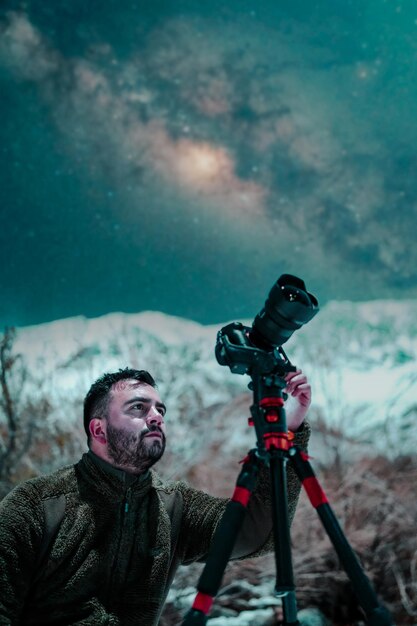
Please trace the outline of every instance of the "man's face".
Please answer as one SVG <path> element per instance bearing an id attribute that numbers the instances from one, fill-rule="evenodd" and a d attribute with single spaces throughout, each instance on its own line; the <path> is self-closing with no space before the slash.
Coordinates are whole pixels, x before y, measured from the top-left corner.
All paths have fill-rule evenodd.
<path id="1" fill-rule="evenodd" d="M 164 452 L 166 440 L 164 418 L 166 409 L 160 398 L 157 390 L 148 384 L 129 379 L 115 384 L 112 388 L 106 423 L 107 451 L 109 456 L 116 466 L 134 471 L 145 471 L 160 459 Z"/>

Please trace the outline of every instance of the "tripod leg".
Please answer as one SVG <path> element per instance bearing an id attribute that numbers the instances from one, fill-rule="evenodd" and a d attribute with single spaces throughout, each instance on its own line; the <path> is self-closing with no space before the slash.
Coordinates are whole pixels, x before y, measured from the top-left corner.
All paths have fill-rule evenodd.
<path id="1" fill-rule="evenodd" d="M 375 592 L 361 566 L 357 557 L 346 538 L 328 502 L 327 498 L 316 477 L 306 454 L 294 446 L 289 450 L 289 455 L 294 468 L 304 487 L 312 505 L 316 510 L 327 533 L 350 580 L 358 601 L 366 616 L 368 624 L 372 626 L 392 626 L 393 622 L 390 614 L 386 608 L 380 604 Z"/>
<path id="2" fill-rule="evenodd" d="M 198 592 L 192 607 L 185 617 L 182 623 L 183 626 L 201 626 L 205 625 L 215 597 L 220 587 L 226 565 L 230 559 L 237 536 L 242 525 L 251 493 L 255 486 L 260 462 L 253 449 L 249 454 L 238 477 L 233 495 L 227 506 L 214 535 L 207 558 L 206 563 L 197 585 Z"/>
<path id="3" fill-rule="evenodd" d="M 275 504 L 273 507 L 273 522 L 276 569 L 276 579 L 275 592 L 277 596 L 282 598 L 284 621 L 285 624 L 299 624 L 297 617 L 297 605 L 296 601 L 292 562 L 290 532 L 289 527 L 288 504 L 286 472 L 286 457 L 276 450 L 271 453 L 270 465 L 272 497 Z"/>

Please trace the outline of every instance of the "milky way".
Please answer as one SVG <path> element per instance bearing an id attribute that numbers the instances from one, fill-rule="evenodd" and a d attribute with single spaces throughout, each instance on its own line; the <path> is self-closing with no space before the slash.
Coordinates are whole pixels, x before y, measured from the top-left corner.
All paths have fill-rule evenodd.
<path id="1" fill-rule="evenodd" d="M 28 3 L 8 2 L 2 8 L 0 58 L 2 172 L 0 253 L 2 263 L 0 321 L 19 325 L 78 314 L 97 315 L 114 310 L 133 311 L 157 309 L 207 322 L 254 315 L 280 272 L 300 274 L 321 300 L 416 297 L 417 253 L 414 244 L 417 211 L 414 166 L 416 162 L 414 110 L 417 90 L 409 67 L 416 54 L 417 12 L 406 3 L 352 2 L 346 8 L 327 1 L 318 8 L 306 3 L 238 3 L 213 2 L 205 9 L 195 2 L 129 2 L 124 4 L 50 1 Z"/>

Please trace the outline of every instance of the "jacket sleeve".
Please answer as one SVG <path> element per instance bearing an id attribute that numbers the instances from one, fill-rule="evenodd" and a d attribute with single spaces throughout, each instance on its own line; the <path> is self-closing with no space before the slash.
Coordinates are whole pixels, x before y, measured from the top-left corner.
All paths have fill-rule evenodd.
<path id="1" fill-rule="evenodd" d="M 13 490 L 0 502 L 0 626 L 13 626 L 18 623 L 20 614 L 23 608 L 33 578 L 37 560 L 37 554 L 41 542 L 43 529 L 43 511 L 40 499 L 35 488 L 28 483 L 24 483 Z"/>
<path id="2" fill-rule="evenodd" d="M 207 554 L 214 533 L 229 500 L 214 497 L 180 483 L 179 487 L 183 494 L 184 509 L 181 527 L 180 545 L 182 546 L 182 562 L 186 564 L 198 560 L 203 560 Z M 262 555 L 273 549 L 272 523 L 272 513 L 269 469 L 263 466 L 259 472 L 257 486 L 251 496 L 243 524 L 235 544 L 231 558 L 236 559 Z M 298 499 L 301 485 L 291 465 L 287 463 L 287 483 L 289 518 L 292 523 Z M 306 451 L 310 433 L 310 425 L 305 421 L 302 427 L 296 434 L 294 443 Z"/>

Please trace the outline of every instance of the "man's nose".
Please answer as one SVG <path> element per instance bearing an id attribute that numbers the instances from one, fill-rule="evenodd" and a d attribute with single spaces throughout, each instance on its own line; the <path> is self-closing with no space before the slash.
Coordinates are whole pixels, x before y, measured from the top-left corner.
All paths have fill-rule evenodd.
<path id="1" fill-rule="evenodd" d="M 152 406 L 151 406 L 150 410 L 149 410 L 147 418 L 147 422 L 150 424 L 155 424 L 159 425 L 163 422 L 163 418 L 160 412 L 158 411 L 156 407 Z"/>

